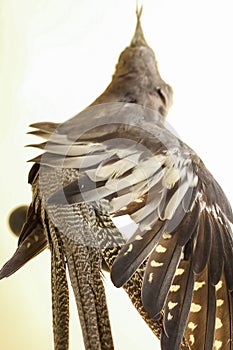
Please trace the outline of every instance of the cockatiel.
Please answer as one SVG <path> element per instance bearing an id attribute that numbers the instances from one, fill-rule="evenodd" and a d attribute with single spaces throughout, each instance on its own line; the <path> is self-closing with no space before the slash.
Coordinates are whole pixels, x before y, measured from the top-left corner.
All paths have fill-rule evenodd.
<path id="1" fill-rule="evenodd" d="M 196 153 L 171 132 L 164 121 L 172 101 L 172 89 L 160 76 L 154 54 L 144 38 L 140 22 L 141 10 L 137 14 L 137 24 L 135 33 L 130 45 L 121 53 L 112 81 L 103 94 L 94 101 L 91 106 L 63 124 L 45 122 L 31 125 L 35 130 L 30 133 L 44 138 L 45 142 L 35 146 L 44 150 L 43 154 L 33 160 L 34 164 L 29 175 L 29 182 L 32 186 L 33 197 L 15 254 L 1 269 L 0 278 L 7 277 L 48 246 L 51 251 L 51 264 L 54 342 L 56 350 L 68 349 L 68 334 L 69 312 L 66 266 L 68 266 L 69 274 L 76 299 L 86 349 L 114 349 L 101 272 L 102 258 L 109 267 L 113 284 L 118 287 L 123 286 L 137 309 L 156 335 L 160 337 L 162 350 L 190 349 L 194 350 L 233 349 L 232 334 L 233 246 L 231 226 L 233 215 L 230 205 L 222 190 Z M 138 225 L 135 231 L 127 240 L 115 226 L 112 219 L 126 214 Z"/>

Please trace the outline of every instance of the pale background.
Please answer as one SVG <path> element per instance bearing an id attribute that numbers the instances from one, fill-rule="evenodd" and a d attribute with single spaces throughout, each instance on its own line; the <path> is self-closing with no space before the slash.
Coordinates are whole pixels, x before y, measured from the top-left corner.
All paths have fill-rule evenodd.
<path id="1" fill-rule="evenodd" d="M 96 98 L 109 82 L 116 62 L 120 53 L 130 41 L 135 28 L 135 1 L 129 0 L 65 0 L 0 0 L 0 81 L 1 149 L 0 196 L 1 200 L 0 213 L 0 266 L 8 259 L 16 247 L 16 238 L 8 232 L 7 217 L 10 210 L 18 204 L 30 202 L 30 189 L 27 183 L 27 174 L 30 167 L 26 162 L 32 155 L 32 151 L 23 147 L 32 141 L 30 137 L 25 135 L 28 130 L 28 124 L 37 121 L 64 121 L 80 111 Z M 229 200 L 233 203 L 232 168 L 232 119 L 233 115 L 232 100 L 233 63 L 232 42 L 233 27 L 232 14 L 232 1 L 195 0 L 145 0 L 142 21 L 146 38 L 151 47 L 155 50 L 162 77 L 173 86 L 175 94 L 173 107 L 169 114 L 169 121 L 185 141 L 197 151 L 227 193 Z M 50 290 L 50 259 L 47 250 L 10 278 L 0 282 L 0 350 L 52 350 L 52 332 Z M 117 289 L 108 287 L 107 291 L 115 341 L 117 350 L 140 350 L 159 349 L 159 344 L 134 311 L 127 297 Z M 80 333 L 74 303 L 72 302 L 71 350 L 82 349 Z"/>

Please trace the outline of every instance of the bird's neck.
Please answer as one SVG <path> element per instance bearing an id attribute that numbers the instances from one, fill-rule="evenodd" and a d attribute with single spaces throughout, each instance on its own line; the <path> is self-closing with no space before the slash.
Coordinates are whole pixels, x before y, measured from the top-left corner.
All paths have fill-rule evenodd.
<path id="1" fill-rule="evenodd" d="M 171 104 L 172 96 L 172 90 L 170 86 L 163 81 L 159 73 L 155 56 L 152 50 L 149 46 L 138 46 L 131 45 L 123 51 L 116 66 L 116 70 L 109 85 L 102 95 L 101 95 L 95 100 L 93 104 L 97 104 L 109 102 L 127 102 L 136 103 L 155 110 L 165 117 Z"/>

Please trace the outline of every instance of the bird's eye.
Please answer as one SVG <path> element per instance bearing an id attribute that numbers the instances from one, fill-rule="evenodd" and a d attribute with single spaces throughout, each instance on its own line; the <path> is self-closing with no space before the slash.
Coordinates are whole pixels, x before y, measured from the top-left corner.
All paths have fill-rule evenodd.
<path id="1" fill-rule="evenodd" d="M 160 87 L 156 87 L 156 91 L 164 104 L 165 106 L 167 102 L 167 100 L 166 95 L 162 88 Z"/>

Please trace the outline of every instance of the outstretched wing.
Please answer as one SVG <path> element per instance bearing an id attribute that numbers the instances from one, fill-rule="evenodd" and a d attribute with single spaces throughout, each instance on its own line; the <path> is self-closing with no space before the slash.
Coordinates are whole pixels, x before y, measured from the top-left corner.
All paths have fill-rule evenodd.
<path id="1" fill-rule="evenodd" d="M 142 298 L 145 309 L 153 317 L 158 317 L 160 311 L 164 309 L 163 330 L 161 336 L 162 349 L 179 349 L 184 334 L 191 349 L 233 349 L 232 332 L 233 248 L 232 233 L 230 224 L 233 220 L 231 208 L 220 187 L 194 152 L 169 131 L 154 112 L 133 104 L 111 104 L 88 109 L 73 119 L 58 127 L 55 133 L 51 133 L 48 126 L 40 123 L 32 126 L 38 129 L 34 134 L 42 134 L 49 142 L 39 145 L 47 151 L 34 160 L 46 165 L 57 167 L 74 168 L 79 170 L 79 178 L 50 197 L 49 203 L 75 203 L 99 201 L 104 198 L 109 200 L 112 217 L 127 214 L 138 224 L 137 229 L 121 250 L 113 265 L 111 272 L 112 281 L 118 287 L 124 285 L 143 262 L 147 261 L 142 289 Z"/>

